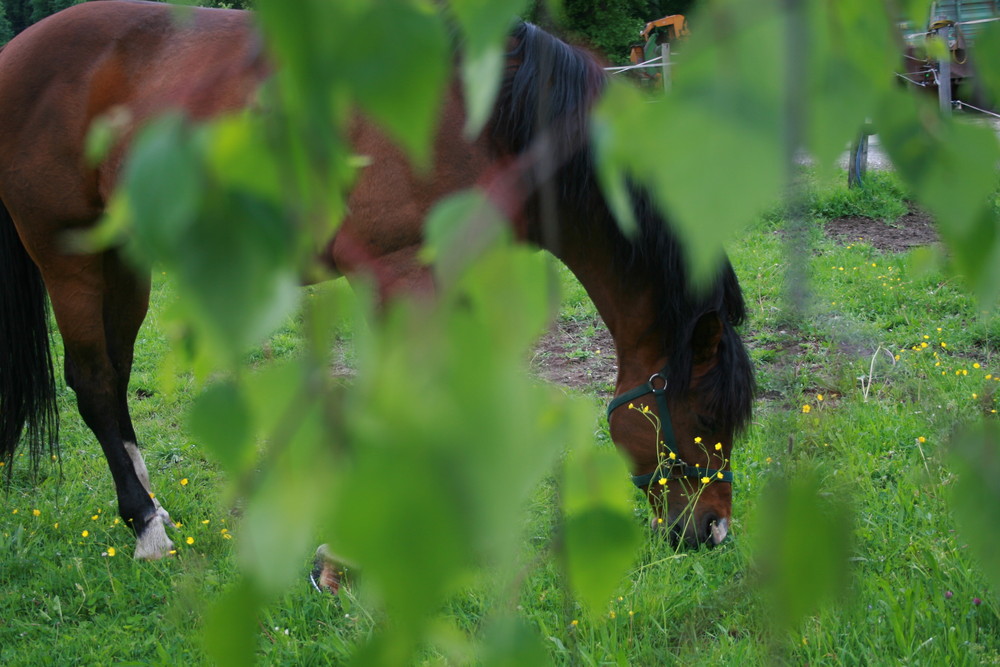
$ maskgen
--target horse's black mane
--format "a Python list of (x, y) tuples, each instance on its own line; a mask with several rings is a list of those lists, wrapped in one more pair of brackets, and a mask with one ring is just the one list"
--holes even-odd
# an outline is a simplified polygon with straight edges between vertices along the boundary
[[(595, 176), (588, 126), (590, 109), (605, 87), (606, 76), (600, 64), (586, 51), (570, 46), (530, 23), (521, 23), (513, 30), (506, 69), (489, 129), (494, 147), (505, 155), (523, 155), (528, 151), (539, 151), (558, 164), (551, 182), (562, 203), (587, 215), (574, 216), (574, 224), (590, 225), (586, 233), (612, 246), (616, 272), (635, 286), (651, 284), (659, 293), (661, 307), (653, 326), (664, 332), (670, 367), (668, 385), (672, 393), (682, 394), (688, 387), (693, 361), (692, 340), (698, 320), (707, 313), (716, 312), (724, 325), (718, 364), (704, 384), (714, 414), (740, 429), (749, 422), (753, 400), (754, 384), (751, 362), (735, 327), (745, 322), (746, 310), (738, 279), (728, 259), (723, 261), (712, 284), (698, 288), (691, 283), (682, 245), (649, 196), (640, 187), (632, 187), (632, 201), (638, 228), (632, 235), (623, 234), (600, 193)], [(548, 180), (543, 174), (537, 181)]]

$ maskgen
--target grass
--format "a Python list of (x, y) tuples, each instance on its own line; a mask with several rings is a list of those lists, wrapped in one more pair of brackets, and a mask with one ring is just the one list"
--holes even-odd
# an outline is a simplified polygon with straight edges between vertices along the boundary
[[(806, 270), (811, 280), (804, 313), (794, 311), (784, 299), (787, 253), (779, 215), (767, 216), (730, 245), (751, 311), (746, 331), (761, 389), (753, 427), (736, 447), (733, 539), (712, 552), (676, 552), (658, 540), (649, 540), (601, 618), (587, 618), (567, 595), (548, 549), (556, 519), (553, 486), (542, 484), (525, 514), (524, 561), (532, 563), (516, 596), (522, 618), (544, 638), (547, 651), (558, 664), (979, 664), (1000, 662), (999, 600), (956, 530), (947, 495), (954, 482), (946, 441), (960, 424), (995, 417), (1000, 391), (1000, 315), (981, 311), (956, 282), (934, 271), (918, 270), (907, 256), (884, 254), (863, 242), (841, 245), (817, 232), (809, 235)], [(33, 482), (20, 465), (0, 508), (0, 665), (200, 663), (206, 660), (201, 641), (206, 605), (238, 577), (239, 514), (224, 496), (225, 479), (186, 432), (183, 414), (194, 390), (191, 379), (161, 370), (169, 355), (161, 317), (171, 298), (169, 284), (158, 276), (150, 319), (142, 331), (131, 389), (133, 411), (158, 497), (182, 526), (173, 532), (179, 553), (163, 562), (137, 563), (131, 559), (133, 537), (116, 519), (112, 482), (99, 448), (76, 414), (72, 391), (61, 390), (63, 480), (53, 473)], [(822, 605), (791, 633), (773, 630), (754, 563), (755, 539), (773, 516), (764, 513), (772, 479), (816, 468), (826, 494), (848, 500), (854, 512), (850, 578), (837, 600)], [(263, 664), (340, 664), (371, 634), (379, 621), (363, 595), (343, 602), (315, 594), (304, 578), (261, 612), (256, 655)], [(876, 193), (864, 197), (817, 185), (810, 207), (818, 215), (844, 215), (843, 201), (865, 199), (849, 214), (876, 217), (906, 204), (890, 176), (884, 176)], [(465, 633), (477, 633), (499, 594), (486, 573), (445, 606), (442, 622)], [(589, 323), (597, 317), (581, 288), (564, 272), (562, 320)], [(247, 361), (254, 367), (295, 353), (298, 342), (295, 321)], [(426, 662), (465, 662), (467, 657), (441, 648), (425, 655)], [(645, 522), (646, 510), (636, 495), (636, 522)], [(809, 541), (814, 525), (794, 527)], [(174, 391), (161, 390), (163, 374), (171, 378)], [(595, 399), (595, 424), (603, 410)]]

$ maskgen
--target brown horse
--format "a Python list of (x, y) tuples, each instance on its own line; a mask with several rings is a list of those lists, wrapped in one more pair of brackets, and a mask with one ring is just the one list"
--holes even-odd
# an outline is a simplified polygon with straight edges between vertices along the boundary
[[(329, 245), (326, 261), (341, 274), (373, 276), (383, 298), (402, 290), (433, 290), (431, 272), (419, 258), (423, 221), (431, 205), (444, 195), (479, 183), (509, 215), (521, 239), (547, 248), (568, 266), (586, 288), (614, 338), (619, 371), (609, 421), (612, 438), (631, 458), (636, 483), (646, 491), (675, 536), (693, 543), (718, 543), (725, 537), (731, 513), (731, 472), (728, 467), (734, 435), (749, 419), (754, 385), (749, 359), (734, 326), (744, 319), (744, 304), (734, 272), (726, 261), (712, 286), (696, 293), (689, 286), (682, 250), (645, 192), (633, 192), (639, 232), (627, 237), (619, 229), (598, 188), (588, 138), (588, 112), (604, 86), (604, 73), (593, 57), (528, 24), (520, 24), (510, 37), (505, 75), (493, 115), (481, 135), (471, 142), (462, 137), (465, 113), (459, 85), (454, 83), (442, 105), (431, 174), (418, 175), (378, 128), (360, 119), (351, 131), (354, 150), (371, 158), (350, 197), (348, 216)], [(172, 546), (165, 529), (170, 517), (153, 497), (126, 401), (135, 337), (147, 311), (150, 279), (125, 262), (116, 248), (93, 254), (68, 254), (65, 233), (94, 226), (114, 189), (127, 151), (128, 135), (96, 169), (84, 158), (85, 137), (95, 117), (124, 108), (133, 128), (165, 110), (180, 110), (195, 120), (245, 108), (270, 70), (250, 13), (195, 8), (178, 23), (171, 8), (158, 3), (106, 1), (76, 5), (29, 28), (0, 51), (0, 285), (0, 451), (9, 463), (22, 435), (35, 453), (55, 445), (54, 385), (48, 347), (44, 296), (47, 291), (65, 347), (65, 381), (76, 393), (80, 414), (99, 440), (115, 480), (120, 514), (137, 532), (136, 558), (161, 558)], [(656, 415), (664, 427), (658, 445), (649, 417)]]

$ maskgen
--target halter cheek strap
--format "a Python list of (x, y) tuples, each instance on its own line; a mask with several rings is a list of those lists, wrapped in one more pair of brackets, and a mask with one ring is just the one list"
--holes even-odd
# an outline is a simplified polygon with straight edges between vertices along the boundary
[(624, 393), (616, 397), (610, 402), (607, 412), (608, 421), (616, 409), (648, 394), (653, 395), (657, 405), (660, 422), (662, 443), (666, 450), (667, 456), (662, 457), (656, 469), (651, 473), (631, 476), (633, 482), (639, 489), (646, 489), (654, 479), (678, 479), (689, 478), (702, 479), (706, 477), (713, 481), (719, 481), (731, 484), (734, 480), (733, 471), (692, 466), (680, 458), (666, 397), (667, 381), (667, 368), (651, 376), (648, 382)]

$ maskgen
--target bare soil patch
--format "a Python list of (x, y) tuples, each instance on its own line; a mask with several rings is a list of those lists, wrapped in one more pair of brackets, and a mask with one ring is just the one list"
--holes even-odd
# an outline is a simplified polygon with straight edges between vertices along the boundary
[(913, 247), (934, 244), (940, 240), (932, 218), (927, 213), (912, 208), (911, 211), (892, 224), (868, 218), (854, 216), (830, 220), (824, 224), (825, 233), (832, 238), (839, 239), (846, 243), (861, 241), (868, 243), (881, 250), (892, 252), (904, 252)]
[(601, 395), (611, 396), (617, 370), (613, 340), (602, 322), (595, 320), (587, 322), (557, 322), (536, 346), (530, 365), (532, 372), (547, 381), (567, 387), (595, 392)]

